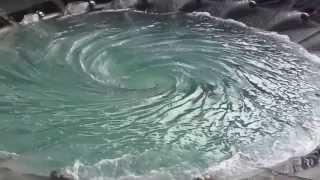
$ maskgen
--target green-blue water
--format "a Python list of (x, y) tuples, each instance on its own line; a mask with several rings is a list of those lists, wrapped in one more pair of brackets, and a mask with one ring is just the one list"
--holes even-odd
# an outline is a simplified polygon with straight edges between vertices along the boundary
[(268, 162), (279, 157), (281, 153), (293, 154), (297, 152), (307, 151), (304, 145), (317, 144), (317, 127), (307, 125), (317, 121), (319, 112), (316, 108), (318, 88), (316, 84), (318, 64), (311, 60), (310, 56), (296, 45), (274, 35), (259, 33), (231, 22), (205, 18), (178, 16), (148, 16), (140, 14), (116, 13), (103, 13), (44, 22), (19, 28), (3, 37), (0, 43), (0, 150), (17, 153), (20, 159), (35, 171), (44, 172), (54, 169), (75, 166), (80, 179), (101, 178), (117, 178), (122, 176), (135, 175), (151, 179), (151, 174), (156, 174), (157, 179), (188, 179), (192, 173), (214, 166), (240, 152), (248, 154), (253, 162)]

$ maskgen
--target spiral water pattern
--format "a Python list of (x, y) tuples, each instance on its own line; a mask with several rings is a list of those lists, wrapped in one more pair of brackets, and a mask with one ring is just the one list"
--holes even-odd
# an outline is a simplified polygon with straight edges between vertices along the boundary
[[(242, 151), (253, 152), (259, 151), (271, 156), (278, 150), (293, 146), (289, 142), (308, 139), (314, 127), (304, 128), (305, 122), (314, 121), (319, 117), (314, 117), (313, 99), (318, 99), (315, 93), (318, 89), (312, 80), (319, 76), (311, 70), (319, 68), (300, 47), (281, 38), (262, 33), (230, 22), (214, 19), (180, 16), (164, 16), (118, 13), (101, 13), (45, 22), (28, 26), (18, 29), (1, 44), (0, 51), (1, 60), (0, 75), (0, 117), (0, 149), (21, 154), (27, 154), (36, 157), (38, 166), (59, 167), (70, 165), (77, 159), (90, 164), (97, 162), (96, 166), (89, 168), (90, 173), (100, 171), (104, 176), (117, 177), (132, 173), (139, 175), (164, 168), (194, 167), (202, 168), (229, 158), (236, 152)], [(115, 159), (120, 157), (126, 159), (125, 163), (110, 161), (106, 162), (102, 173), (100, 159)], [(292, 137), (297, 131), (303, 135), (296, 137)], [(262, 141), (264, 146), (259, 145)]]

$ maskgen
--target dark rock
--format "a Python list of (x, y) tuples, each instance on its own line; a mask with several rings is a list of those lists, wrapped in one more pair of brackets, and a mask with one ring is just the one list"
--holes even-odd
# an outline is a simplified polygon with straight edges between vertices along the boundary
[(201, 176), (193, 178), (193, 180), (214, 180), (216, 179), (209, 175), (204, 175), (202, 176)]
[(112, 2), (114, 0), (96, 0), (96, 3), (99, 4), (103, 4)]
[(301, 157), (302, 164), (302, 168), (305, 169), (312, 168), (318, 165), (319, 165), (320, 155), (320, 146), (318, 147), (310, 153), (306, 155)]
[(294, 11), (290, 11), (288, 12), (279, 12), (278, 16), (275, 18), (274, 19), (268, 30), (277, 31), (282, 31), (299, 27), (300, 28), (306, 25), (305, 23), (307, 23), (309, 18), (309, 15), (306, 13)]
[(74, 178), (70, 176), (64, 175), (66, 174), (61, 174), (57, 171), (52, 171), (50, 174), (50, 180), (73, 180)]
[(91, 0), (87, 3), (89, 3), (89, 8), (90, 10), (94, 10), (96, 5), (96, 2), (92, 0)]
[[(31, 14), (37, 14), (40, 20), (41, 19), (49, 19), (44, 17), (47, 16), (56, 17), (58, 16), (51, 16), (51, 14), (58, 14), (62, 15), (63, 9), (64, 11), (64, 6), (63, 2), (59, 0), (54, 0), (56, 1), (46, 1), (35, 4), (31, 4), (28, 8), (21, 10), (12, 12), (8, 14), (8, 18), (9, 17), (15, 22), (22, 22), (25, 18), (25, 23), (26, 21), (28, 22), (30, 21), (35, 22), (36, 16), (36, 15), (32, 18), (31, 18)], [(35, 20), (31, 20), (31, 19), (33, 19)]]
[(195, 11), (199, 9), (203, 6), (203, 4), (202, 0), (193, 0), (189, 2), (184, 5), (180, 8), (180, 11), (185, 12), (191, 12)]
[(45, 1), (43, 2), (32, 6), (30, 9), (33, 12), (40, 11), (44, 13), (45, 14), (58, 13), (58, 12), (62, 13), (64, 10), (64, 6), (63, 2), (59, 0), (54, 0), (56, 1)]
[(23, 19), (25, 14), (28, 14), (28, 10), (22, 10), (24, 11), (19, 11), (8, 14), (8, 18), (9, 17), (15, 22), (21, 22)]
[(249, 1), (249, 7), (251, 8), (255, 8), (257, 5), (256, 1)]
[(7, 27), (5, 26), (10, 26), (11, 24), (7, 18), (0, 16), (0, 28)]
[(260, 6), (268, 7), (270, 8), (274, 7), (287, 6), (289, 5), (290, 6), (295, 3), (292, 2), (295, 0), (256, 0), (257, 4)]
[(134, 8), (140, 11), (145, 11), (152, 8), (153, 6), (154, 5), (148, 2), (150, 1), (146, 0), (139, 0), (134, 6)]
[(311, 12), (313, 13), (309, 13), (311, 17), (309, 18), (312, 19), (314, 21), (318, 22), (319, 24), (320, 22), (320, 7), (319, 9), (315, 9)]
[(308, 13), (304, 12), (305, 13), (301, 13), (300, 18), (301, 18), (303, 22), (307, 22), (310, 18), (310, 15)]
[(257, 11), (256, 6), (256, 2), (254, 1), (239, 1), (237, 2), (231, 3), (226, 9), (222, 16), (224, 18), (231, 18), (236, 19), (238, 18), (247, 16)]

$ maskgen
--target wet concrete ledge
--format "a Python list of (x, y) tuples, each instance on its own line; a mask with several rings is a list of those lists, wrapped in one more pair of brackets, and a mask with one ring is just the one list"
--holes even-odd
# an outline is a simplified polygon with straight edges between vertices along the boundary
[[(95, 11), (118, 9), (130, 9), (154, 13), (188, 13), (196, 11), (203, 12), (208, 12), (215, 16), (228, 19), (233, 19), (244, 23), (249, 26), (275, 32), (289, 36), (291, 40), (302, 45), (308, 50), (312, 52), (320, 52), (320, 1), (316, 0), (94, 0), (84, 0), (80, 1), (72, 0), (32, 0), (28, 1), (14, 0), (9, 1), (0, 1), (0, 31), (10, 31), (11, 27), (44, 21), (50, 19), (72, 15), (76, 15), (88, 13)], [(268, 167), (258, 170), (254, 175), (242, 180), (320, 180), (320, 168), (319, 164), (320, 154), (320, 146), (309, 154), (301, 157), (294, 157), (284, 162), (272, 167)], [(0, 166), (0, 180), (70, 180), (74, 178), (53, 171), (49, 176), (40, 176), (32, 174), (19, 173), (12, 169)], [(211, 175), (204, 175), (195, 178), (195, 180), (216, 180), (220, 178)]]

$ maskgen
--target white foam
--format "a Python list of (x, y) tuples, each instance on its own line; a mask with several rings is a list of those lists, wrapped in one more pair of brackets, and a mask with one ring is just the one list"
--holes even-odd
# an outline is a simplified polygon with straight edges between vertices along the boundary
[(318, 63), (320, 63), (320, 57), (315, 54), (314, 54), (310, 52), (302, 46), (299, 44), (292, 41), (291, 40), (289, 36), (287, 35), (280, 34), (276, 32), (269, 31), (265, 31), (258, 29), (254, 28), (250, 28), (253, 29), (256, 33), (272, 37), (273, 38), (278, 39), (282, 41), (283, 41), (289, 45), (293, 48), (295, 48), (296, 52), (303, 54), (306, 57), (312, 61)]
[(292, 41), (288, 35), (280, 34), (276, 32), (270, 31), (265, 31), (254, 27), (250, 27), (245, 24), (245, 23), (232, 19), (225, 19), (213, 16), (208, 12), (191, 12), (193, 13), (188, 13), (187, 15), (195, 17), (206, 17), (224, 22), (229, 23), (230, 23), (243, 27), (253, 30), (256, 33), (272, 37), (273, 38), (275, 38), (285, 42), (292, 46), (299, 52), (312, 61), (318, 63), (320, 63), (320, 57), (317, 55), (312, 53), (307, 50), (302, 46), (299, 44)]
[[(248, 178), (263, 168), (275, 166), (280, 163), (284, 162), (290, 158), (295, 157), (302, 156), (310, 152), (317, 147), (320, 139), (320, 132), (316, 130), (320, 128), (320, 122), (316, 121), (306, 121), (298, 131), (292, 130), (294, 129), (288, 131), (289, 134), (276, 141), (272, 146), (272, 152), (268, 154), (263, 152), (263, 148), (267, 143), (263, 141), (259, 143), (254, 143), (250, 146), (252, 146), (248, 152), (242, 152), (240, 151), (232, 156), (232, 157), (218, 164), (212, 166), (208, 169), (206, 173), (220, 180), (232, 180), (244, 178)], [(304, 129), (308, 129), (308, 132), (304, 131)]]
[[(166, 167), (146, 170), (144, 174), (137, 174), (132, 168), (137, 165), (141, 162), (147, 160), (149, 156), (154, 156), (154, 152), (146, 151), (138, 155), (127, 154), (122, 156), (118, 158), (110, 159), (103, 159), (92, 165), (84, 163), (78, 160), (74, 163), (72, 167), (68, 167), (65, 169), (65, 173), (73, 176), (77, 180), (133, 180), (171, 180), (175, 179), (180, 180), (190, 180), (195, 176), (200, 174), (200, 170), (196, 168), (187, 168), (179, 167), (178, 169), (176, 165), (174, 165), (171, 167)], [(146, 161), (146, 165), (152, 161), (148, 162)], [(183, 166), (181, 163), (179, 166)]]
[(238, 21), (231, 19), (226, 19), (218, 17), (212, 16), (213, 15), (208, 12), (194, 12), (186, 14), (189, 16), (196, 17), (205, 17), (216, 20), (223, 22), (224, 22), (237, 25), (243, 27), (248, 27), (247, 25), (239, 21)]
[(214, 15), (213, 17), (209, 12), (194, 12), (186, 14), (189, 16), (196, 17), (198, 17), (201, 16), (199, 17), (203, 16), (215, 19)]

